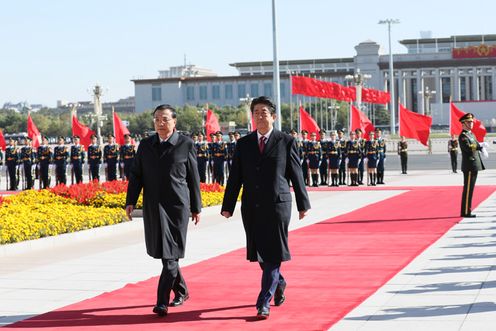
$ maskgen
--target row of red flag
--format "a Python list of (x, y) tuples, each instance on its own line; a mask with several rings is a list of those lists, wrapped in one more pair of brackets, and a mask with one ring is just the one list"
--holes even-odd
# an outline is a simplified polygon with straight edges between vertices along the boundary
[[(95, 134), (95, 132), (80, 122), (79, 121), (75, 113), (72, 114), (72, 135), (80, 137), (81, 144), (87, 148), (91, 143), (91, 135)], [(117, 144), (122, 145), (125, 143), (124, 134), (130, 134), (128, 129), (122, 121), (116, 112), (113, 112), (113, 130), (115, 138)], [(28, 114), (27, 123), (27, 131), (28, 137), (32, 139), (33, 143), (33, 147), (38, 148), (43, 140), (40, 132), (36, 126), (30, 114)], [(6, 147), (6, 142), (2, 131), (0, 128), (0, 146), (4, 151)]]
[[(292, 90), (292, 94), (299, 94), (307, 96), (333, 99), (350, 102), (351, 101), (356, 101), (356, 91), (355, 87), (347, 87), (334, 82), (328, 82), (309, 77), (301, 76), (291, 76)], [(362, 88), (361, 95), (362, 101), (377, 104), (387, 104), (390, 100), (390, 93), (381, 91), (374, 89), (366, 88)]]
[[(432, 125), (432, 117), (416, 113), (409, 110), (399, 103), (399, 135), (406, 138), (415, 139), (427, 146), (430, 134), (430, 130)], [(350, 114), (351, 118), (350, 125), (350, 130), (362, 129), (361, 130), (367, 140), (369, 136), (369, 132), (374, 131), (375, 127), (368, 117), (364, 113), (354, 106), (350, 104)], [(462, 111), (454, 104), (450, 102), (450, 135), (459, 135), (462, 130), (462, 126), (459, 120), (466, 113)], [(305, 130), (309, 132), (318, 134), (320, 129), (317, 123), (304, 108), (300, 105), (300, 124), (301, 130)], [(478, 141), (482, 142), (487, 132), (483, 124), (480, 120), (474, 119), (474, 126), (472, 130)]]

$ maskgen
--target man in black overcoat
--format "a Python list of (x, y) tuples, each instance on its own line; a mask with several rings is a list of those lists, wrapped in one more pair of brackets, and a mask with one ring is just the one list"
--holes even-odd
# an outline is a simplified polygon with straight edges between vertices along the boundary
[(462, 123), (462, 131), (459, 136), (459, 144), (462, 156), (462, 164), (461, 169), (464, 176), (464, 182), (461, 205), (461, 217), (477, 217), (471, 211), (472, 197), (478, 173), (478, 171), (485, 169), (480, 154), (482, 147), (478, 142), (472, 131), (474, 125), (473, 122), (474, 117), (472, 113), (467, 113), (458, 120)]
[(156, 134), (146, 138), (140, 142), (130, 174), (126, 200), (126, 211), (129, 219), (143, 189), (143, 218), (147, 253), (154, 258), (162, 260), (163, 268), (158, 285), (157, 296), (157, 302), (153, 311), (160, 316), (167, 315), (171, 289), (175, 294), (175, 298), (169, 306), (177, 306), (182, 304), (189, 296), (186, 285), (179, 269), (178, 260), (184, 257), (189, 215), (196, 224), (200, 221), (201, 203), (200, 184), (197, 164), (195, 147), (192, 139), (180, 134), (175, 130), (176, 122), (176, 111), (169, 105), (160, 105), (154, 110), (153, 117)]
[(270, 309), (270, 302), (273, 296), (276, 307), (280, 305), (285, 301), (284, 291), (286, 287), (286, 282), (280, 272), (281, 262), (291, 260), (288, 244), (288, 228), (291, 214), (292, 198), (290, 191), (290, 180), (294, 190), (300, 219), (304, 217), (310, 208), (310, 202), (306, 191), (298, 154), (297, 142), (294, 137), (279, 131), (272, 126), (276, 118), (274, 104), (267, 97), (260, 97), (253, 100), (251, 104), (251, 111), (258, 130), (238, 140), (235, 150), (230, 175), (227, 183), (221, 214), (227, 218), (232, 216), (241, 187), (243, 187), (241, 210), (247, 245), (247, 259), (253, 262), (259, 262), (260, 266), (263, 271), (261, 289), (256, 304), (258, 318), (265, 319), (269, 317)]

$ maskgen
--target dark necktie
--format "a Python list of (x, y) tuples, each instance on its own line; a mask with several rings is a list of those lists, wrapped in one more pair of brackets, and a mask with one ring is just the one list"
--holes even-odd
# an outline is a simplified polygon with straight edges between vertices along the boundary
[(264, 154), (263, 153), (265, 146), (265, 142), (266, 138), (267, 137), (263, 136), (261, 138), (260, 136), (259, 144), (259, 148), (260, 154)]

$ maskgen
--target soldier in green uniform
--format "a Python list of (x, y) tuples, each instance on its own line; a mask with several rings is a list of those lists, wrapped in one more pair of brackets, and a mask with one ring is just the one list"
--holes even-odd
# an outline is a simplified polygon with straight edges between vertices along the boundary
[(345, 154), (348, 161), (348, 171), (350, 175), (350, 186), (358, 186), (358, 164), (362, 153), (361, 148), (359, 143), (356, 139), (356, 135), (355, 131), (350, 131), (350, 140), (346, 141)]
[(462, 123), (462, 131), (459, 136), (458, 140), (462, 156), (462, 167), (461, 167), (464, 177), (464, 182), (461, 205), (461, 217), (476, 217), (476, 215), (471, 213), (471, 207), (473, 192), (479, 170), (485, 170), (480, 154), (482, 147), (478, 142), (476, 138), (471, 131), (473, 127), (473, 123), (474, 115), (471, 113), (467, 113), (458, 120)]
[(404, 136), (401, 136), (400, 139), (401, 139), (398, 143), (397, 152), (400, 157), (401, 164), (402, 174), (407, 174), (407, 168), (408, 154), (407, 149), (408, 151), (408, 144)]
[(330, 138), (328, 142), (326, 153), (328, 162), (330, 175), (331, 179), (329, 186), (335, 187), (339, 186), (338, 177), (338, 173), (340, 165), (340, 154), (342, 149), (339, 140), (337, 140), (337, 136), (335, 131), (331, 131)]
[(451, 139), (448, 142), (448, 152), (450, 155), (452, 169), (453, 173), (457, 173), (457, 163), (459, 144), (456, 135), (452, 135)]
[(28, 137), (26, 139), (26, 146), (21, 147), (20, 156), (20, 161), (22, 165), (24, 172), (24, 178), (23, 189), (27, 190), (33, 188), (34, 184), (32, 173), (32, 166), (35, 162), (36, 156), (35, 152), (32, 146), (32, 139)]
[(382, 130), (378, 128), (376, 128), (377, 153), (378, 158), (377, 167), (377, 184), (385, 184), (384, 179), (385, 166), (386, 156), (386, 144), (385, 140), (382, 136)]

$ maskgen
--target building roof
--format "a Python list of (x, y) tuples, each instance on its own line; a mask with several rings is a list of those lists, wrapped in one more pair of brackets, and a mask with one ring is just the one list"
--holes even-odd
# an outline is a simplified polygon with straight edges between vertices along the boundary
[[(280, 60), (279, 63), (280, 66), (288, 65), (311, 64), (334, 63), (353, 63), (354, 59), (352, 56), (347, 58), (338, 58), (316, 59), (290, 60)], [(240, 62), (228, 64), (231, 66), (234, 67), (243, 67), (266, 66), (272, 66), (273, 61), (254, 61), (250, 62)]]
[(445, 38), (428, 38), (408, 39), (400, 40), (399, 43), (403, 45), (422, 44), (433, 44), (437, 42), (440, 43), (444, 43), (457, 42), (475, 42), (484, 40), (485, 41), (496, 41), (496, 34), (489, 34), (485, 35), (465, 35), (453, 36)]

